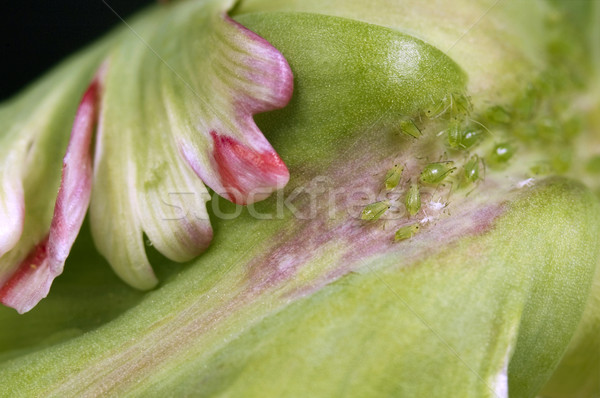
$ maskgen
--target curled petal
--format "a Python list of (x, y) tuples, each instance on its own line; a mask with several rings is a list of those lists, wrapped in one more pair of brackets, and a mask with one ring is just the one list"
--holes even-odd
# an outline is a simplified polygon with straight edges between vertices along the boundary
[(99, 89), (99, 80), (95, 79), (84, 95), (76, 115), (67, 151), (63, 161), (63, 168), (61, 184), (56, 201), (52, 221), (48, 235), (36, 246), (19, 266), (16, 271), (0, 288), (0, 302), (15, 309), (20, 313), (27, 312), (46, 296), (55, 277), (62, 273), (65, 260), (78, 234), (89, 204), (91, 189), (91, 167), (90, 146), (96, 119), (97, 98)]
[(229, 136), (221, 136), (215, 132), (211, 132), (214, 148), (212, 156), (213, 166), (217, 172), (224, 196), (235, 203), (246, 204), (261, 200), (269, 196), (273, 190), (285, 186), (289, 179), (289, 173), (284, 163), (274, 151), (258, 152)]
[[(289, 173), (285, 165), (253, 121), (254, 114), (284, 107), (290, 100), (293, 90), (293, 77), (290, 67), (281, 53), (265, 40), (228, 17), (221, 17), (215, 22), (214, 33), (205, 38), (203, 45), (220, 56), (215, 62), (201, 64), (203, 68), (198, 88), (206, 91), (184, 91), (184, 103), (190, 111), (189, 115), (178, 113), (177, 117), (184, 121), (196, 112), (191, 111), (192, 107), (201, 110), (202, 114), (188, 124), (172, 119), (174, 135), (180, 151), (188, 163), (206, 184), (222, 196), (237, 204), (248, 204), (265, 199), (274, 191), (286, 185), (289, 179)], [(176, 102), (180, 101), (175, 90), (178, 84), (165, 88), (165, 103), (171, 109), (177, 109)], [(190, 47), (183, 51), (185, 61), (201, 58), (197, 51)]]
[[(151, 289), (158, 282), (147, 257), (145, 246), (148, 242), (169, 259), (182, 262), (192, 259), (207, 248), (213, 236), (206, 205), (210, 197), (206, 184), (218, 194), (236, 203), (246, 204), (264, 199), (289, 181), (288, 169), (253, 120), (253, 114), (283, 107), (292, 96), (293, 76), (284, 56), (266, 41), (225, 15), (232, 2), (210, 1), (205, 2), (183, 2), (176, 7), (163, 8), (145, 22), (132, 27), (137, 34), (123, 41), (110, 55), (101, 105), (94, 169), (94, 185), (90, 211), (92, 233), (97, 247), (121, 277), (137, 289)], [(170, 28), (179, 40), (165, 42), (161, 23)]]

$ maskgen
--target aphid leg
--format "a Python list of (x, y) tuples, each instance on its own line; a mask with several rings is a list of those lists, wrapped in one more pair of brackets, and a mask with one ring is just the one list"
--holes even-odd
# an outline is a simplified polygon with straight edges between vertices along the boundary
[(475, 185), (470, 191), (465, 194), (465, 197), (467, 197), (473, 192), (477, 189), (477, 185)]
[(450, 196), (453, 191), (453, 181), (446, 181), (439, 184), (437, 185), (440, 186), (440, 185), (445, 188), (446, 188), (446, 183), (450, 186), (447, 193), (448, 197)]

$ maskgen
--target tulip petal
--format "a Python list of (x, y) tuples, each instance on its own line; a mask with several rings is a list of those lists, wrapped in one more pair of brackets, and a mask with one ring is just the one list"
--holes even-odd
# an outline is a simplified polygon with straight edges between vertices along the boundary
[[(224, 56), (214, 64), (203, 85), (211, 86), (211, 93), (227, 93), (229, 105), (209, 112), (219, 117), (217, 122), (211, 114), (199, 130), (205, 136), (206, 142), (198, 141), (197, 132), (184, 129), (176, 132), (179, 145), (187, 161), (204, 182), (221, 195), (238, 204), (248, 204), (264, 199), (272, 192), (286, 185), (290, 176), (285, 165), (256, 126), (252, 118), (254, 114), (283, 107), (291, 99), (293, 78), (288, 63), (280, 53), (266, 41), (233, 20), (227, 18), (219, 27), (221, 37), (216, 45), (226, 48)], [(175, 101), (174, 93), (170, 92), (166, 101)], [(198, 101), (190, 97), (191, 104)], [(206, 145), (213, 150), (207, 152)]]
[[(0, 287), (5, 293), (14, 282), (31, 272), (21, 265), (37, 251), (44, 252), (40, 248), (47, 239), (53, 218), (56, 198), (61, 182), (61, 165), (69, 140), (69, 136), (81, 96), (92, 79), (98, 67), (106, 42), (101, 42), (98, 46), (87, 51), (59, 66), (44, 79), (28, 88), (25, 92), (0, 107), (0, 214), (2, 222), (0, 226)], [(70, 244), (57, 246), (56, 254), (63, 258)], [(60, 228), (76, 227), (65, 218), (66, 224)], [(38, 270), (38, 283), (51, 277), (42, 277)], [(65, 207), (63, 214), (68, 214), (74, 209)], [(41, 298), (46, 293), (35, 293)], [(79, 215), (71, 214), (75, 219)], [(19, 305), (23, 310), (27, 307)]]
[[(109, 55), (95, 156), (93, 197), (91, 203), (91, 228), (96, 245), (118, 274), (131, 285), (141, 289), (150, 289), (158, 283), (146, 254), (144, 235), (157, 250), (173, 261), (188, 261), (206, 249), (213, 237), (206, 204), (210, 197), (205, 184), (226, 198), (242, 205), (264, 199), (287, 183), (289, 174), (286, 166), (255, 124), (253, 114), (285, 106), (292, 94), (292, 74), (284, 57), (266, 41), (225, 15), (231, 1), (184, 2), (177, 7), (160, 8), (144, 23), (132, 24), (133, 35), (127, 38)], [(184, 40), (164, 42), (164, 29), (175, 29)]]
[(54, 279), (63, 272), (64, 263), (77, 236), (88, 208), (91, 191), (91, 163), (90, 148), (97, 115), (97, 99), (100, 83), (96, 78), (84, 95), (76, 115), (69, 144), (63, 162), (63, 169), (61, 183), (48, 236), (39, 243), (19, 266), (16, 271), (0, 288), (0, 302), (15, 309), (20, 313), (27, 312), (46, 296)]

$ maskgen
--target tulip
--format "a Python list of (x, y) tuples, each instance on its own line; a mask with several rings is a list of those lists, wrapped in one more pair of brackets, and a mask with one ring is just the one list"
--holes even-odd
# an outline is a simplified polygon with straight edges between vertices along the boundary
[(40, 396), (439, 397), (593, 397), (600, 393), (600, 202), (600, 150), (598, 26), (600, 7), (595, 1), (573, 8), (551, 2), (461, 1), (449, 3), (397, 1), (183, 0), (155, 5), (87, 49), (69, 59), (0, 108), (0, 300), (7, 308), (0, 308), (0, 396)]

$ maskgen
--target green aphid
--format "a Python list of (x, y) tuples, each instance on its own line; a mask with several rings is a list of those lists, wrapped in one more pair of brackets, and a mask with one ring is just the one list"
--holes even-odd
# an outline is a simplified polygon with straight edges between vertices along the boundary
[(478, 155), (474, 155), (464, 164), (464, 175), (466, 180), (473, 183), (479, 180), (480, 163), (482, 162)]
[(420, 227), (417, 223), (399, 228), (395, 233), (395, 242), (396, 242), (412, 238), (415, 234), (419, 231)]
[(396, 164), (386, 173), (385, 180), (385, 187), (387, 191), (392, 190), (397, 187), (400, 181), (404, 168), (402, 165)]
[(390, 207), (390, 202), (387, 200), (383, 200), (366, 205), (361, 214), (361, 219), (368, 221), (374, 221), (379, 219)]
[(422, 135), (421, 132), (413, 121), (409, 119), (405, 119), (405, 120), (400, 121), (400, 126), (402, 133), (403, 133), (410, 136), (414, 138), (418, 138)]
[(452, 117), (468, 115), (471, 111), (472, 107), (470, 100), (464, 93), (453, 93), (448, 95), (439, 101), (432, 103), (429, 107), (425, 109), (425, 115), (430, 118), (436, 118), (445, 114), (448, 114)]
[(496, 105), (488, 109), (485, 114), (486, 118), (487, 119), (492, 122), (500, 124), (509, 124), (511, 121), (511, 115), (504, 107)]
[(447, 140), (448, 146), (452, 149), (456, 149), (467, 150), (474, 146), (480, 140), (484, 133), (480, 130), (467, 129), (463, 127), (458, 124), (452, 124), (447, 131)]
[(423, 183), (432, 184), (436, 184), (441, 182), (456, 169), (452, 161), (446, 161), (444, 162), (437, 162), (426, 165), (420, 175), (420, 179)]
[(414, 216), (420, 210), (421, 206), (421, 201), (419, 188), (417, 184), (411, 184), (411, 185), (406, 195), (405, 201), (405, 205), (408, 212), (410, 216)]
[(491, 153), (490, 157), (490, 161), (495, 164), (504, 164), (511, 159), (515, 152), (513, 147), (508, 143), (501, 143), (496, 145), (495, 145)]
[(443, 100), (433, 103), (423, 111), (428, 118), (436, 118), (441, 115), (445, 113), (448, 108), (448, 103), (447, 103), (444, 98)]
[(467, 115), (471, 112), (472, 108), (471, 103), (469, 99), (465, 94), (459, 93), (455, 93), (451, 95), (451, 106), (450, 111), (455, 115)]
[(460, 142), (462, 141), (463, 127), (458, 123), (451, 123), (446, 131), (447, 142), (449, 147), (453, 149), (460, 149)]

